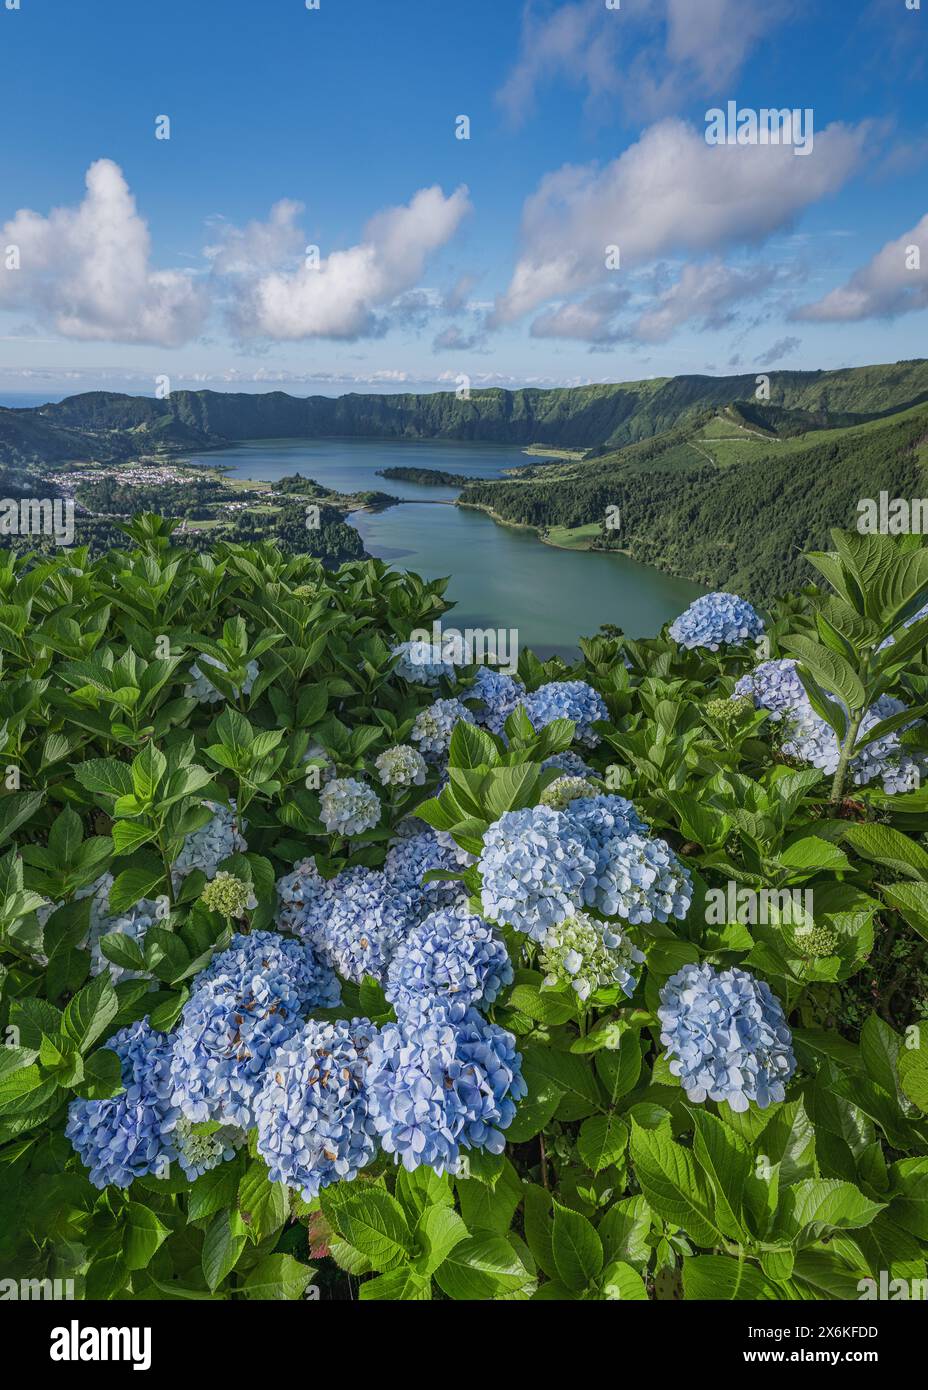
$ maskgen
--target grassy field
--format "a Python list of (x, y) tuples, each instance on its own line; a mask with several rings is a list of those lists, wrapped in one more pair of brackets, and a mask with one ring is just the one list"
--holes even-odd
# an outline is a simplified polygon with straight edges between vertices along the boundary
[(563, 549), (579, 550), (586, 550), (590, 548), (590, 543), (601, 535), (601, 526), (599, 522), (594, 522), (579, 527), (571, 528), (556, 526), (550, 528), (544, 537), (545, 542)]

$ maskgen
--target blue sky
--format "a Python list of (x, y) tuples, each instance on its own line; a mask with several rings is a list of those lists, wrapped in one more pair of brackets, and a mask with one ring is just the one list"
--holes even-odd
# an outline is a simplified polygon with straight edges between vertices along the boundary
[[(926, 355), (928, 351), (928, 0), (742, 0), (528, 0), (321, 0), (317, 11), (300, 0), (161, 0), (154, 6), (115, 0), (0, 0), (0, 393), (108, 388), (148, 393), (162, 374), (175, 386), (312, 391), (435, 389), (458, 382), (551, 385), (671, 374), (838, 366)], [(733, 100), (742, 108), (811, 108), (815, 140), (807, 156), (787, 147), (707, 145), (705, 112)], [(156, 140), (156, 117), (170, 117), (170, 140)], [(469, 117), (470, 140), (456, 139), (456, 119)], [(606, 269), (606, 247), (618, 246), (620, 265)]]

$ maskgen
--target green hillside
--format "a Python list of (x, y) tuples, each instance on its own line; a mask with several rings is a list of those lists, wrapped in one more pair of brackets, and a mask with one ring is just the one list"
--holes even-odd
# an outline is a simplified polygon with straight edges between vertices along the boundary
[[(452, 439), (602, 451), (655, 437), (679, 426), (689, 426), (738, 402), (745, 419), (754, 411), (755, 374), (722, 377), (690, 376), (552, 390), (473, 390), (468, 401), (449, 393), (296, 398), (280, 392), (257, 394), (176, 391), (166, 401), (104, 392), (87, 393), (33, 410), (0, 410), (0, 463), (12, 457), (56, 458), (123, 457), (125, 451), (186, 450), (246, 439), (341, 436), (400, 439)], [(928, 359), (831, 371), (769, 373), (770, 412), (780, 411), (794, 429), (852, 425), (928, 400)], [(752, 417), (760, 428), (767, 428), (761, 414)]]
[[(800, 558), (800, 551), (825, 547), (830, 526), (855, 527), (859, 498), (876, 497), (881, 490), (903, 497), (928, 496), (928, 403), (860, 425), (773, 439), (741, 431), (729, 435), (719, 430), (720, 417), (705, 419), (691, 432), (679, 429), (584, 465), (564, 466), (544, 479), (473, 484), (462, 492), (461, 503), (487, 508), (503, 520), (536, 526), (553, 544), (577, 543), (579, 530), (596, 549), (620, 549), (641, 561), (714, 587), (726, 587), (758, 600), (766, 592), (812, 581), (813, 573)], [(605, 521), (608, 507), (620, 509), (621, 529), (608, 530)], [(599, 523), (599, 534), (589, 539), (593, 522)]]

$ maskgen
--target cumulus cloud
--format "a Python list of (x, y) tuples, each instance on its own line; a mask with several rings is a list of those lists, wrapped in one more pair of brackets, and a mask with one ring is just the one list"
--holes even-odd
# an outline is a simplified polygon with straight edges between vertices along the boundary
[(735, 306), (743, 301), (755, 298), (769, 288), (776, 278), (774, 267), (760, 265), (747, 268), (733, 268), (717, 257), (709, 261), (685, 266), (678, 280), (658, 298), (656, 302), (631, 325), (630, 335), (641, 341), (653, 343), (665, 342), (682, 326), (695, 320), (703, 329), (719, 329), (731, 322)]
[(802, 306), (792, 316), (799, 320), (823, 322), (847, 322), (875, 318), (891, 318), (928, 308), (928, 213), (917, 225), (897, 239), (888, 243), (864, 266), (858, 269), (844, 285), (835, 289), (818, 301)]
[(516, 124), (530, 113), (540, 88), (552, 80), (565, 80), (585, 90), (587, 101), (594, 105), (604, 97), (621, 97), (631, 109), (665, 113), (678, 107), (693, 87), (719, 86), (735, 77), (758, 42), (795, 10), (792, 0), (769, 0), (765, 5), (746, 5), (740, 0), (642, 0), (618, 9), (607, 9), (604, 0), (578, 0), (554, 4), (530, 0), (524, 5), (518, 57), (496, 98)]
[(607, 276), (607, 247), (619, 246), (623, 271), (672, 253), (712, 254), (734, 244), (760, 243), (774, 232), (789, 226), (801, 210), (839, 189), (859, 163), (868, 127), (833, 124), (816, 136), (814, 151), (801, 159), (786, 145), (709, 146), (696, 128), (672, 117), (648, 128), (637, 142), (606, 167), (568, 165), (544, 177), (523, 208), (521, 252), (506, 292), (498, 298), (491, 321), (494, 326), (513, 322), (554, 299), (563, 299), (590, 289)]
[[(388, 209), (370, 219), (358, 244), (317, 259), (305, 257), (297, 263), (267, 265), (267, 260), (250, 262), (247, 252), (251, 245), (280, 260), (305, 240), (297, 227), (300, 205), (288, 202), (275, 206), (268, 224), (253, 224), (241, 232), (232, 229), (213, 258), (220, 272), (230, 272), (227, 290), (231, 299), (231, 318), (241, 337), (286, 340), (317, 338), (352, 340), (384, 332), (388, 322), (383, 312), (415, 288), (429, 258), (451, 240), (471, 206), (465, 186), (446, 197), (438, 185), (418, 191), (408, 204)], [(398, 306), (400, 317), (418, 306), (419, 301), (408, 300)]]
[(204, 325), (209, 306), (204, 288), (183, 271), (152, 268), (150, 234), (120, 167), (106, 158), (91, 164), (86, 176), (86, 196), (78, 206), (53, 209), (47, 217), (31, 210), (21, 209), (0, 231), (3, 247), (18, 247), (20, 269), (0, 272), (0, 308), (22, 311), (68, 338), (176, 347), (196, 336)]
[(598, 345), (609, 344), (629, 335), (617, 322), (617, 316), (630, 298), (630, 293), (626, 288), (604, 288), (580, 300), (559, 305), (538, 316), (532, 323), (531, 336), (538, 338), (556, 338), (582, 341)]

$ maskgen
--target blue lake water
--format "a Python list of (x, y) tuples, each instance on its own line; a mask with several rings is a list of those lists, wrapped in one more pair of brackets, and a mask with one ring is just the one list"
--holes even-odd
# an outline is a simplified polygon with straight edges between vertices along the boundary
[(594, 635), (602, 623), (614, 624), (633, 637), (653, 636), (703, 590), (617, 554), (566, 551), (542, 544), (532, 532), (500, 526), (483, 513), (450, 505), (459, 490), (393, 481), (378, 477), (378, 470), (390, 466), (421, 466), (481, 478), (499, 478), (506, 469), (533, 462), (517, 448), (441, 441), (421, 442), (326, 439), (253, 441), (190, 458), (192, 463), (223, 467), (231, 476), (272, 481), (297, 472), (344, 493), (377, 489), (408, 500), (379, 513), (356, 513), (351, 517), (369, 553), (428, 578), (451, 576), (446, 596), (457, 605), (445, 621), (447, 625), (517, 629), (520, 643), (543, 655), (575, 656), (577, 637)]

